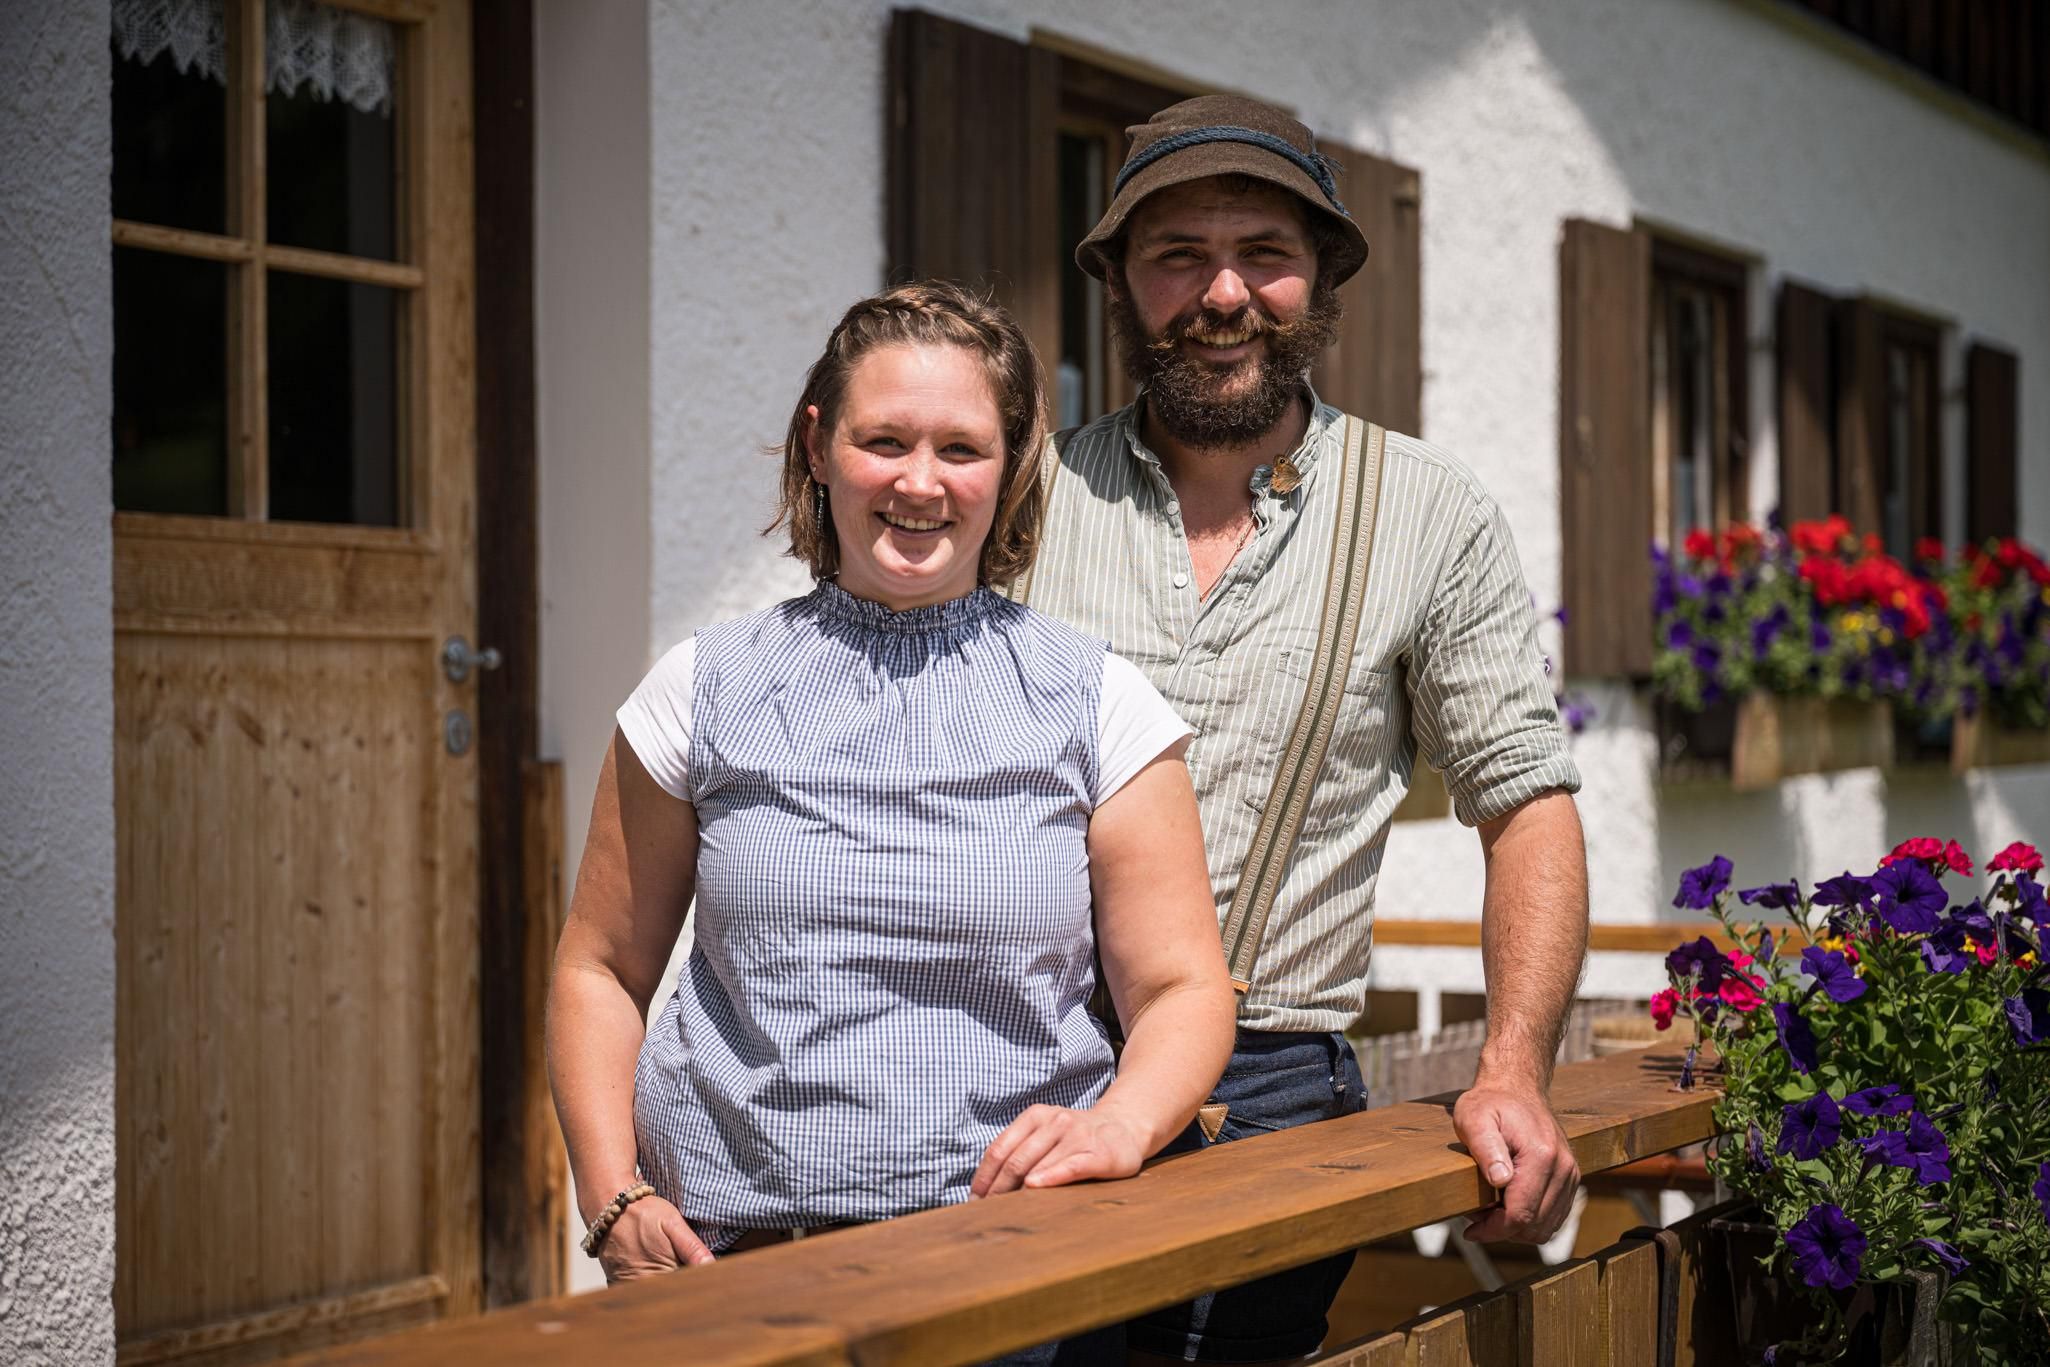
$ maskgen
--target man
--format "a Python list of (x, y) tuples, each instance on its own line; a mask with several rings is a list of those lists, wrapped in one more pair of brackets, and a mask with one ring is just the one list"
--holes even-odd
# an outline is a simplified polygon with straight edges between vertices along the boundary
[[(1012, 591), (1100, 637), (1138, 664), (1200, 734), (1189, 753), (1221, 916), (1240, 898), (1241, 872), (1290, 753), (1320, 650), (1341, 491), (1370, 444), (1348, 463), (1347, 444), (1374, 415), (1352, 418), (1316, 401), (1306, 371), (1333, 338), (1341, 309), (1334, 290), (1364, 262), (1368, 247), (1302, 124), (1252, 99), (1213, 95), (1180, 103), (1137, 128), (1110, 207), (1076, 252), (1078, 265), (1105, 284), (1116, 341), (1141, 394), (1133, 405), (1059, 438), (1038, 568)], [(1478, 828), (1488, 872), (1482, 915), (1490, 1031), (1474, 1084), (1454, 1110), (1457, 1130), (1501, 1202), (1469, 1227), (1472, 1238), (1544, 1240), (1565, 1220), (1579, 1174), (1546, 1098), (1556, 1049), (1584, 956), (1587, 914), (1584, 848), (1572, 793), (1579, 787), (1535, 641), (1535, 617), (1502, 513), (1463, 465), (1421, 440), (1386, 433), (1366, 541), (1363, 608), (1331, 731), (1246, 974), (1237, 1053), (1214, 1099), (1228, 1109), (1183, 1143), (1216, 1142), (1345, 1113), (1366, 1104), (1358, 1069), (1342, 1033), (1362, 1010), (1376, 881), (1390, 821), (1419, 750), (1444, 776), (1460, 820)], [(1316, 1348), (1349, 1254), (1163, 1312), (1130, 1326), (1133, 1351), (1162, 1358), (1249, 1362), (1297, 1357)]]

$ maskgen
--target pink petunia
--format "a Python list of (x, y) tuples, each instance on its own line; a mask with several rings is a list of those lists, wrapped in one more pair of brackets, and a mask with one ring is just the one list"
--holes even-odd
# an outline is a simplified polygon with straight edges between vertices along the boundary
[(1654, 995), (1650, 1001), (1650, 1012), (1656, 1028), (1662, 1031), (1670, 1028), (1678, 1005), (1678, 993), (1674, 989), (1668, 988)]
[(1760, 991), (1763, 985), (1757, 978), (1739, 974), (1733, 974), (1725, 979), (1718, 990), (1722, 1003), (1739, 1012), (1749, 1012), (1755, 1010), (1763, 1001)]
[(1991, 872), (2036, 873), (2044, 868), (2044, 859), (2034, 846), (2017, 840), (2006, 847), (1988, 861), (1987, 869)]

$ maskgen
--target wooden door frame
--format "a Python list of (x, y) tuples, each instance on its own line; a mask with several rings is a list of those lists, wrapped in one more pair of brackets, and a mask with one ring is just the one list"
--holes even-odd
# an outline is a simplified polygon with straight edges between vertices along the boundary
[(538, 759), (539, 621), (534, 254), (533, 0), (497, 0), (475, 7), (472, 32), (475, 145), (477, 474), (476, 501), (479, 642), (501, 649), (505, 664), (480, 680), (478, 740), (480, 841), (479, 950), (481, 1236), (484, 1304), (491, 1308), (566, 1291), (567, 1173), (547, 1082), (542, 1042), (545, 993), (561, 911), (562, 766)]

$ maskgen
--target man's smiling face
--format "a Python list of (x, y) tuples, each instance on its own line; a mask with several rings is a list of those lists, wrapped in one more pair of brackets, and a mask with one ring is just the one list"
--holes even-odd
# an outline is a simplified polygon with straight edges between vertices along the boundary
[(1287, 191), (1259, 184), (1236, 186), (1212, 177), (1165, 188), (1142, 201), (1128, 222), (1122, 268), (1111, 281), (1112, 317), (1128, 371), (1148, 392), (1149, 408), (1173, 437), (1202, 448), (1256, 441), (1284, 417), (1308, 365), (1331, 340), (1339, 313), (1334, 293), (1317, 285), (1317, 258), (1301, 203)]

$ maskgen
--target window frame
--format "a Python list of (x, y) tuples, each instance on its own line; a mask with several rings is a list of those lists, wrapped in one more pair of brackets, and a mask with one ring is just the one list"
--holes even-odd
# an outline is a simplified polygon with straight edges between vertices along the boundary
[[(431, 461), (421, 458), (431, 439), (430, 397), (426, 377), (428, 298), (433, 262), (429, 248), (428, 117), (421, 104), (430, 79), (422, 28), (433, 16), (432, 0), (320, 0), (323, 4), (394, 23), (398, 93), (394, 106), (394, 260), (276, 244), (267, 239), (265, 0), (222, 0), (226, 30), (226, 233), (212, 233), (118, 218), (111, 225), (111, 246), (221, 263), (227, 268), (226, 510), (201, 521), (270, 522), (268, 357), (269, 341), (269, 273), (274, 270), (396, 291), (396, 468), (392, 525), (293, 524), (345, 528), (349, 534), (418, 539), (433, 524)], [(121, 509), (122, 518), (164, 519), (190, 516)]]

